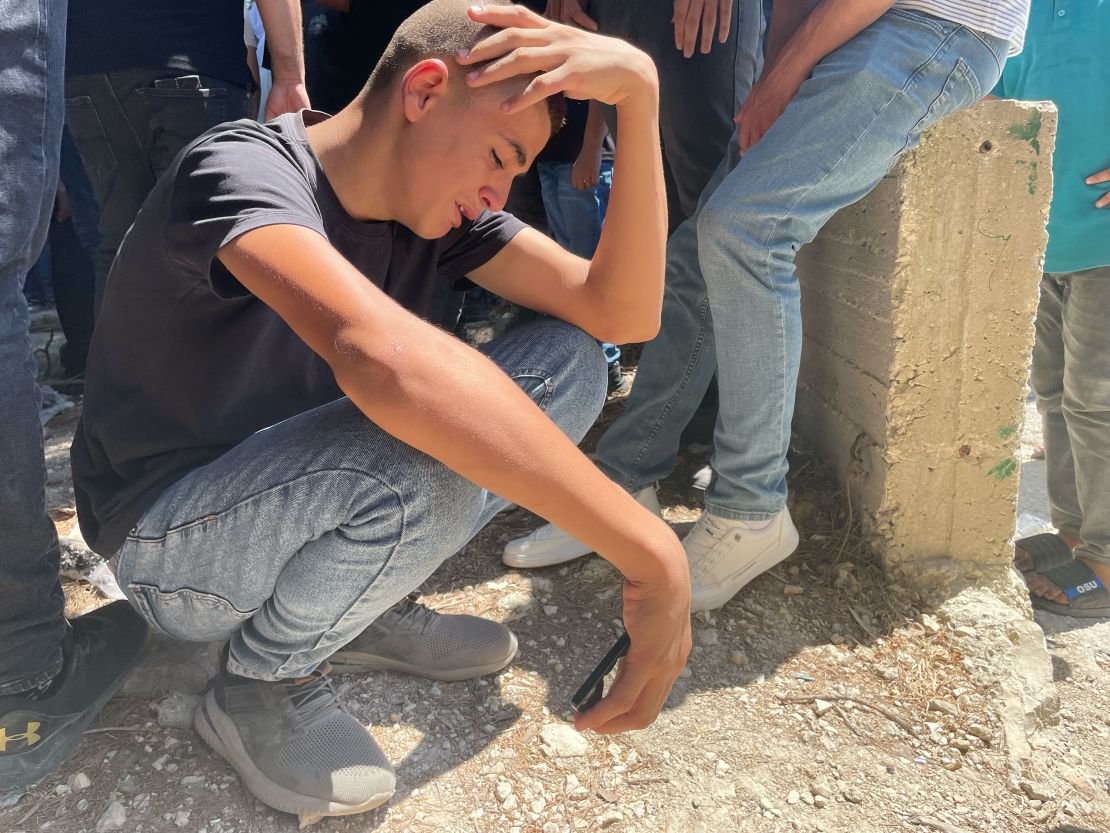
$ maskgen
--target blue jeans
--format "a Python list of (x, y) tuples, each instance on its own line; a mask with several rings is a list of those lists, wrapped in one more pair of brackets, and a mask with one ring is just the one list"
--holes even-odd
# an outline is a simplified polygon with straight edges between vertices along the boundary
[(668, 475), (673, 468), (681, 431), (697, 407), (716, 370), (720, 389), (720, 411), (714, 437), (714, 478), (706, 494), (706, 509), (721, 518), (767, 520), (785, 505), (788, 446), (802, 342), (799, 288), (793, 258), (836, 211), (868, 194), (906, 150), (917, 144), (921, 131), (943, 117), (975, 102), (996, 83), (1008, 46), (1005, 42), (923, 13), (893, 9), (820, 62), (767, 134), (740, 160), (735, 140), (707, 187), (695, 216), (682, 225), (669, 241), (662, 329), (645, 350), (625, 412), (599, 442), (598, 461), (605, 472), (632, 492)]
[[(592, 189), (577, 189), (571, 182), (572, 163), (542, 162), (537, 165), (544, 207), (552, 236), (566, 250), (585, 259), (592, 259), (599, 241), (612, 182), (612, 162), (602, 161), (598, 184)], [(607, 362), (619, 361), (621, 355), (619, 347), (610, 343), (600, 343)]]
[[(429, 577), (443, 561), (463, 547), (507, 502), (381, 430), (344, 398), (260, 431), (213, 462), (186, 475), (158, 498), (126, 540), (117, 566), (121, 587), (154, 629), (175, 638), (200, 641), (230, 639), (230, 671), (266, 681), (303, 676), (362, 631), (370, 622)], [(606, 368), (595, 341), (577, 328), (550, 318), (530, 323), (484, 345), (482, 350), (506, 373), (575, 441), (581, 440), (600, 412), (606, 392)]]
[(1104, 320), (1110, 305), (1110, 266), (1069, 273), (1045, 273), (1042, 279), (1031, 378), (1043, 424), (1048, 491), (1053, 525), (1083, 541), (1078, 555), (1110, 566), (1110, 422), (1110, 333)]
[(36, 383), (37, 368), (30, 347), (28, 309), (22, 294), (23, 279), (42, 248), (56, 191), (63, 112), (62, 88), (66, 15), (66, 0), (31, 2), (0, 0), (0, 126), (0, 167), (3, 193), (0, 199), (0, 583), (4, 596), (0, 609), (0, 694), (18, 693), (48, 681), (62, 665), (60, 642), (64, 632), (63, 599), (58, 579), (59, 553), (54, 526), (46, 513), (43, 437), (39, 419), (39, 395)]

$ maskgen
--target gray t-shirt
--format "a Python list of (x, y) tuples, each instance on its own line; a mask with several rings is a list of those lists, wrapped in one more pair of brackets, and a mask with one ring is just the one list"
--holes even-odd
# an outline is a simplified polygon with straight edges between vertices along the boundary
[(112, 268), (89, 355), (84, 410), (71, 451), (78, 515), (87, 542), (99, 553), (115, 552), (143, 513), (167, 487), (191, 471), (210, 462), (257, 431), (343, 396), (329, 367), (269, 307), (249, 293), (216, 258), (219, 248), (243, 233), (266, 225), (295, 224), (318, 232), (386, 294), (417, 315), (433, 316), (448, 285), (491, 259), (524, 225), (509, 214), (488, 212), (437, 240), (427, 241), (395, 222), (359, 222), (344, 211), (308, 143), (304, 119), (312, 123), (325, 116), (307, 112), (286, 115), (265, 126), (245, 120), (218, 126), (187, 147), (153, 189), (123, 243)]

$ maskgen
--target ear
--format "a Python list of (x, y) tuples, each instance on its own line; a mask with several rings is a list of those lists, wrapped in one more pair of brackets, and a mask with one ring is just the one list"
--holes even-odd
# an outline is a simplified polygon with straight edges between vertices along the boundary
[(411, 66), (402, 79), (402, 99), (404, 114), (407, 121), (414, 123), (420, 120), (436, 105), (446, 99), (449, 88), (449, 71), (444, 61), (434, 58), (426, 58)]

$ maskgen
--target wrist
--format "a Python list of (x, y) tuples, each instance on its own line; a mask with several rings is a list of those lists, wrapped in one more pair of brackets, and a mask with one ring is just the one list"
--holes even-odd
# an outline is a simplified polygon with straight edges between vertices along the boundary
[(628, 85), (628, 91), (625, 96), (615, 103), (618, 112), (625, 111), (639, 111), (658, 112), (659, 82), (657, 71), (653, 61), (645, 53), (635, 50), (635, 60), (629, 62), (629, 69), (632, 74), (632, 79)]

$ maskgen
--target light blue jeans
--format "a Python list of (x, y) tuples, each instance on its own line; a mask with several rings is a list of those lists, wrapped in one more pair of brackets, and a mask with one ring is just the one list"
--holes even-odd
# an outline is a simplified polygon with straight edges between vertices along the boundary
[(1110, 266), (1069, 273), (1047, 273), (1042, 277), (1031, 378), (1043, 424), (1048, 490), (1053, 526), (1084, 541), (1078, 555), (1110, 566), (1110, 366), (1110, 332), (1106, 318), (1110, 305)]
[[(155, 630), (184, 641), (230, 640), (229, 671), (266, 681), (304, 676), (432, 574), (440, 564), (466, 544), (507, 502), (475, 485), (442, 464), (385, 433), (344, 397), (254, 434), (210, 464), (193, 471), (165, 491), (130, 533), (120, 554), (116, 573), (127, 596)], [(606, 366), (595, 341), (579, 329), (549, 318), (523, 325), (481, 348), (568, 436), (579, 442), (599, 414), (606, 392)]]
[(892, 9), (846, 44), (822, 60), (766, 135), (740, 160), (735, 139), (702, 196), (697, 212), (669, 240), (662, 329), (645, 349), (625, 411), (598, 443), (598, 463), (609, 476), (633, 492), (670, 474), (683, 430), (717, 371), (721, 406), (714, 439), (714, 478), (706, 494), (706, 509), (721, 518), (767, 520), (785, 505), (788, 446), (802, 342), (799, 287), (793, 262), (798, 248), (811, 240), (836, 211), (866, 195), (930, 124), (977, 101), (997, 81), (1008, 45), (1003, 41), (923, 13)]

